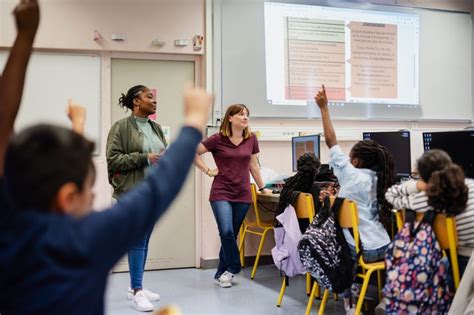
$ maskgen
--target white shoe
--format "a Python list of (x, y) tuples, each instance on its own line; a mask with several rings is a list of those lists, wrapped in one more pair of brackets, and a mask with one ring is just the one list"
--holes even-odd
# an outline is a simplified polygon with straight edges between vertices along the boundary
[[(147, 289), (143, 288), (142, 290), (149, 301), (156, 301), (160, 300), (160, 295)], [(127, 293), (127, 297), (129, 300), (133, 300), (134, 298), (134, 291), (130, 288), (129, 287)]]
[(220, 285), (220, 287), (224, 288), (228, 288), (232, 286), (232, 280), (234, 276), (233, 274), (227, 271), (226, 271), (217, 279), (214, 280), (217, 282), (215, 283)]
[(134, 296), (132, 303), (136, 310), (144, 312), (150, 312), (154, 310), (154, 308), (150, 301), (147, 298), (143, 290), (137, 292)]
[(355, 308), (353, 307), (345, 307), (345, 309), (346, 315), (354, 315), (355, 313)]

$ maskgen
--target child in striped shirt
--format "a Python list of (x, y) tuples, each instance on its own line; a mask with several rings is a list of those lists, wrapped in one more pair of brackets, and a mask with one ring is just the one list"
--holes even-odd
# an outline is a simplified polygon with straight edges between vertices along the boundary
[(456, 215), (456, 222), (458, 238), (458, 255), (460, 274), (462, 276), (472, 252), (474, 251), (474, 181), (470, 179), (465, 179), (463, 170), (458, 165), (454, 164), (448, 154), (441, 150), (431, 150), (424, 153), (417, 163), (417, 167), (420, 177), (418, 181), (412, 180), (399, 185), (395, 185), (389, 188), (386, 193), (386, 200), (392, 204), (394, 208), (398, 209), (405, 208), (411, 209), (417, 212), (423, 212), (434, 209), (444, 212), (448, 214)]

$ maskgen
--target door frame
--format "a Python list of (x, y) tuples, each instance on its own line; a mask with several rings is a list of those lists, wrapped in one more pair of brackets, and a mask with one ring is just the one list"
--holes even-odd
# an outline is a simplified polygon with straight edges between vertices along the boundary
[[(194, 81), (196, 86), (202, 86), (205, 77), (201, 55), (184, 55), (162, 54), (139, 53), (127, 52), (103, 52), (102, 57), (102, 100), (103, 104), (111, 104), (111, 67), (112, 59), (154, 60), (161, 61), (181, 61), (194, 62)], [(195, 206), (195, 268), (201, 268), (202, 239), (202, 210), (201, 206), (202, 202), (202, 179), (201, 172), (196, 171), (194, 176), (195, 192), (194, 190)], [(102, 106), (102, 116), (104, 119), (102, 134), (106, 135), (111, 124), (111, 115), (109, 106)]]

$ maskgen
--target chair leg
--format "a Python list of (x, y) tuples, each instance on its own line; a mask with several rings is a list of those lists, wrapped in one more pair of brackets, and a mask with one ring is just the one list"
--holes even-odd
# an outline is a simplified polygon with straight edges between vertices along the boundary
[(322, 300), (320, 304), (319, 311), (318, 310), (318, 315), (323, 315), (325, 310), (325, 308), (329, 293), (329, 290), (327, 289), (325, 289)]
[(375, 269), (368, 269), (366, 274), (364, 275), (364, 279), (360, 294), (356, 305), (355, 315), (359, 315), (361, 313), (362, 305), (364, 301), (364, 299), (368, 286), (371, 275), (374, 270), (375, 272)]
[(277, 307), (280, 307), (282, 302), (283, 297), (286, 289), (286, 278), (284, 275), (281, 288), (279, 296), (277, 302)]
[(379, 270), (381, 269), (377, 270), (378, 290), (379, 304), (382, 300), (382, 279), (381, 270)]
[(311, 278), (310, 273), (307, 272), (306, 275), (306, 292), (307, 296), (310, 296), (311, 292)]
[(245, 267), (245, 239), (246, 235), (247, 227), (244, 222), (244, 224), (241, 227), (239, 234), (240, 234), (239, 250), (241, 265), (243, 267)]
[(261, 252), (263, 248), (264, 243), (266, 236), (267, 232), (271, 229), (265, 229), (261, 237), (261, 238), (258, 250), (253, 268), (251, 275), (251, 279), (253, 280), (255, 276), (256, 271), (258, 264)]
[(316, 280), (313, 284), (313, 285), (310, 296), (309, 297), (307, 306), (306, 310), (305, 315), (309, 315), (313, 304), (317, 288), (317, 284)]

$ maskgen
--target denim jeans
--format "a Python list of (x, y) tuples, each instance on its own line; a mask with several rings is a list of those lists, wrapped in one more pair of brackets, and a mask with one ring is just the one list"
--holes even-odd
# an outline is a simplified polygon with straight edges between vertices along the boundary
[(240, 258), (238, 246), (236, 241), (240, 228), (250, 206), (250, 203), (244, 203), (224, 201), (211, 201), (211, 206), (215, 217), (219, 232), (221, 243), (221, 248), (219, 254), (219, 263), (215, 277), (217, 279), (226, 271), (236, 274), (240, 272), (241, 268)]
[(151, 235), (151, 231), (128, 251), (128, 258), (130, 274), (131, 286), (130, 284), (131, 289), (142, 289), (143, 287), (142, 283), (145, 265), (147, 257), (149, 240)]
[[(365, 262), (369, 263), (384, 260), (386, 250), (388, 246), (388, 244), (385, 246), (381, 247), (377, 249), (369, 250), (363, 250), (363, 251), (362, 255)], [(356, 258), (356, 249), (352, 245), (348, 244), (352, 258), (353, 258), (354, 262)], [(351, 289), (347, 289), (343, 294), (344, 299), (345, 298), (349, 298), (351, 295)]]

